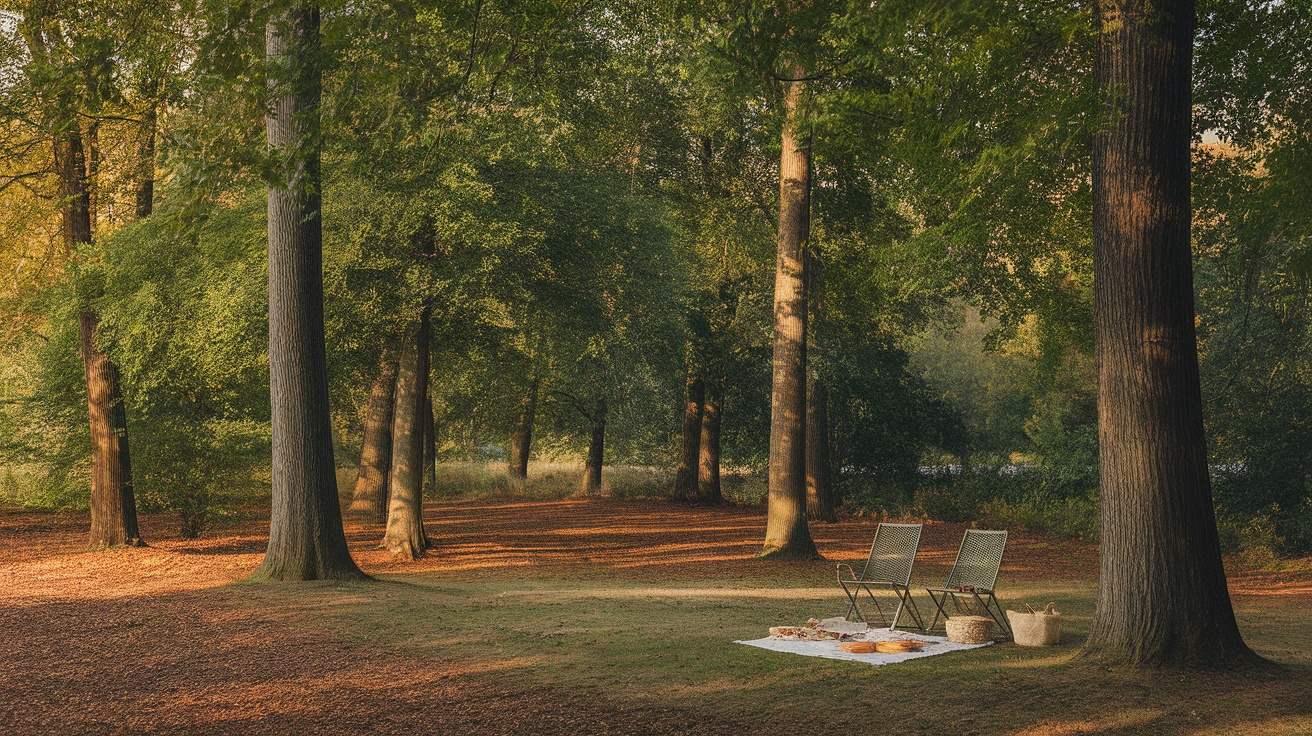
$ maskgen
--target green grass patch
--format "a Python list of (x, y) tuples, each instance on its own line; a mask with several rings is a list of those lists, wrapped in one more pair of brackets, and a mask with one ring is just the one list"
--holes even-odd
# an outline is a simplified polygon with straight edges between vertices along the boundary
[(250, 589), (262, 604), (294, 611), (299, 625), (325, 629), (343, 640), (496, 671), (534, 685), (597, 692), (611, 697), (769, 724), (762, 732), (864, 732), (877, 726), (895, 733), (1131, 733), (1308, 733), (1312, 720), (1312, 635), (1303, 606), (1275, 598), (1241, 598), (1238, 609), (1244, 632), (1259, 652), (1285, 666), (1280, 672), (1252, 674), (1146, 673), (1093, 666), (1076, 658), (1091, 616), (1094, 591), (1091, 583), (1002, 585), (1005, 603), (1054, 601), (1066, 617), (1062, 645), (1037, 650), (1004, 644), (881, 667), (776, 653), (731, 643), (766, 635), (767, 627), (843, 612), (844, 602), (819, 565), (780, 588), (771, 583), (773, 567), (763, 564), (760, 575), (743, 580), (693, 579), (649, 583), (608, 572), (592, 579), (448, 580), (421, 574), (388, 576), (379, 584)]

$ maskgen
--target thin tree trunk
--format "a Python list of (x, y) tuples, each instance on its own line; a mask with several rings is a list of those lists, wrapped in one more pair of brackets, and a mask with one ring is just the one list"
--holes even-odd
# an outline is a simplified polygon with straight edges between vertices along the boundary
[(85, 138), (86, 142), (87, 170), (86, 174), (87, 190), (87, 205), (90, 231), (93, 235), (98, 225), (99, 187), (98, 175), (100, 167), (99, 122), (94, 120), (87, 126)]
[[(92, 485), (90, 501), (91, 523), (89, 546), (94, 549), (123, 545), (141, 546), (131, 471), (125, 409), (117, 366), (97, 346), (98, 316), (88, 307), (79, 311), (79, 330), (87, 391), (89, 424), (92, 446)], [(70, 257), (92, 241), (91, 199), (81, 134), (75, 129), (66, 132), (57, 143), (55, 153), (60, 198), (63, 205), (63, 234), (67, 253)]]
[(703, 411), (703, 406), (705, 399), (705, 383), (701, 377), (691, 376), (686, 380), (685, 393), (685, 412), (682, 430), (682, 447), (681, 460), (676, 472), (674, 491), (675, 498), (683, 500), (697, 500), (699, 496), (698, 477)]
[(435, 419), (432, 400), (430, 396), (426, 395), (424, 400), (423, 415), (423, 486), (430, 491), (436, 488), (436, 474)]
[(152, 100), (144, 112), (138, 133), (137, 148), (137, 184), (135, 214), (138, 219), (149, 217), (153, 212), (153, 198), (156, 166), (155, 147), (158, 101)]
[[(804, 259), (809, 236), (810, 138), (803, 128), (801, 107), (803, 82), (786, 82), (780, 175), (780, 203), (774, 309), (773, 368), (766, 541), (759, 556), (784, 559), (812, 559), (818, 557), (806, 520), (805, 426), (806, 418), (806, 344), (807, 314)], [(793, 69), (795, 79), (805, 76), (800, 68)]]
[(806, 438), (807, 492), (807, 512), (810, 519), (831, 523), (836, 521), (836, 512), (830, 476), (830, 461), (829, 432), (827, 412), (827, 393), (823, 384), (813, 380), (808, 386), (808, 404)]
[(371, 390), (366, 414), (364, 438), (361, 460), (350, 510), (363, 513), (373, 523), (385, 523), (387, 513), (387, 486), (392, 462), (392, 432), (397, 365), (395, 361), (389, 360), (384, 362), (379, 375)]
[(583, 490), (583, 495), (591, 497), (600, 495), (602, 490), (602, 472), (604, 460), (604, 446), (607, 406), (606, 401), (602, 398), (598, 398), (592, 414), (589, 418), (591, 425), (591, 434), (588, 454), (585, 467)]
[(281, 161), (281, 181), (269, 184), (268, 195), (269, 346), (272, 444), (272, 501), (269, 542), (265, 560), (252, 577), (271, 580), (356, 579), (365, 577), (350, 556), (342, 526), (331, 437), (323, 316), (322, 249), (319, 150), (319, 11), (312, 4), (299, 3), (270, 19), (265, 34), (271, 99), (265, 119), (270, 152)]
[(81, 344), (88, 395), (88, 404), (93, 452), (90, 545), (96, 549), (120, 545), (142, 546), (138, 524), (131, 472), (125, 408), (121, 394), (118, 367), (95, 345), (99, 319), (92, 310), (83, 310), (79, 315)]
[(510, 450), (508, 468), (510, 476), (514, 478), (526, 479), (531, 448), (531, 442), (539, 385), (539, 381), (536, 377), (531, 380), (528, 393), (521, 401), (518, 421), (510, 439)]
[(1194, 22), (1193, 0), (1102, 2), (1097, 68), (1099, 90), (1108, 120), (1095, 137), (1093, 164), (1096, 352), (1099, 381), (1101, 536), (1100, 586), (1086, 652), (1098, 658), (1146, 666), (1239, 666), (1256, 660), (1241, 638), (1233, 614), (1220, 553), (1209, 482), (1195, 335), (1190, 230), (1191, 59)]
[(423, 418), (427, 395), (429, 368), (429, 320), (425, 312), (408, 341), (399, 364), (396, 386), (393, 428), (393, 461), (389, 487), (389, 510), (386, 530), (381, 547), (405, 559), (417, 559), (425, 555), (429, 545), (423, 524), (422, 511)]
[(720, 453), (721, 401), (717, 384), (711, 382), (706, 389), (702, 415), (698, 480), (698, 498), (702, 503), (717, 504), (722, 503), (722, 496), (720, 480)]

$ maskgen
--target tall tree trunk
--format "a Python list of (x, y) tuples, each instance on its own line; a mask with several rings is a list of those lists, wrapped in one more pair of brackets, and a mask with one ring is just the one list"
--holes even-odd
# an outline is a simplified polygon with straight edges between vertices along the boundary
[(518, 421), (510, 439), (510, 448), (508, 470), (511, 477), (515, 478), (526, 479), (531, 448), (531, 439), (535, 416), (539, 385), (539, 379), (535, 377), (531, 380), (528, 392), (521, 401)]
[(706, 388), (702, 417), (698, 477), (698, 498), (702, 503), (717, 504), (722, 502), (720, 478), (720, 452), (721, 400), (717, 383), (711, 382)]
[[(91, 523), (89, 547), (98, 549), (120, 545), (141, 545), (131, 472), (125, 408), (122, 396), (117, 366), (97, 347), (98, 317), (88, 305), (79, 311), (79, 330), (87, 391), (89, 426), (92, 444), (92, 485), (90, 501)], [(77, 129), (70, 129), (61, 136), (55, 148), (56, 167), (59, 179), (59, 193), (63, 210), (63, 234), (66, 250), (70, 257), (92, 241), (91, 197), (82, 138)]]
[(588, 417), (591, 425), (591, 434), (589, 448), (585, 468), (583, 488), (583, 495), (591, 497), (600, 495), (602, 488), (602, 472), (604, 460), (604, 445), (607, 409), (605, 398), (597, 398), (592, 414)]
[(138, 219), (149, 217), (153, 212), (153, 200), (156, 162), (155, 147), (158, 101), (152, 99), (143, 115), (138, 132), (137, 149), (136, 201), (135, 214)]
[(385, 535), (381, 546), (396, 555), (411, 560), (425, 556), (429, 543), (423, 526), (422, 507), (423, 419), (427, 400), (430, 344), (428, 315), (424, 313), (408, 341), (399, 364), (396, 386), (393, 428), (393, 461), (389, 487), (389, 510)]
[[(768, 491), (768, 511), (765, 543), (759, 556), (784, 559), (812, 559), (818, 557), (806, 520), (805, 424), (806, 410), (806, 345), (807, 313), (804, 258), (809, 236), (810, 138), (804, 127), (802, 111), (803, 82), (786, 82), (780, 175), (780, 202), (774, 308), (773, 366)], [(793, 68), (794, 78), (805, 76), (800, 68)]]
[(1208, 474), (1195, 335), (1190, 230), (1191, 61), (1194, 19), (1193, 0), (1127, 0), (1100, 4), (1101, 32), (1098, 43), (1097, 80), (1107, 121), (1095, 138), (1093, 165), (1095, 278), (1094, 295), (1100, 450), (1101, 536), (1100, 586), (1086, 652), (1100, 658), (1146, 666), (1179, 665), (1237, 666), (1256, 659), (1238, 634), (1220, 554)]
[(266, 50), (271, 98), (265, 119), (270, 152), (281, 161), (281, 180), (268, 186), (269, 347), (272, 443), (272, 503), (268, 552), (253, 578), (273, 580), (358, 579), (365, 577), (350, 556), (342, 526), (330, 425), (323, 314), (319, 107), (321, 86), (319, 68), (319, 12), (313, 4), (299, 3), (270, 19), (266, 29)]
[(432, 398), (426, 394), (424, 399), (423, 416), (423, 487), (430, 490), (436, 489), (436, 474), (435, 419)]
[(361, 460), (350, 510), (364, 513), (371, 522), (385, 523), (387, 514), (387, 486), (392, 463), (392, 432), (397, 363), (391, 359), (383, 363), (378, 377), (372, 386), (366, 414), (364, 438)]
[(684, 420), (682, 430), (682, 447), (681, 460), (676, 472), (674, 494), (676, 498), (690, 501), (699, 499), (698, 480), (703, 413), (703, 406), (705, 399), (705, 384), (702, 378), (690, 375), (686, 381), (685, 395), (686, 399)]

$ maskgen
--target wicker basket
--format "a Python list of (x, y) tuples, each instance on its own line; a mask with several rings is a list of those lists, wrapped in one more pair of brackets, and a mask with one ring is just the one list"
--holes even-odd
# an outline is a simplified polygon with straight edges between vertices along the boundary
[(979, 616), (957, 616), (948, 618), (946, 625), (947, 638), (952, 642), (966, 644), (983, 644), (991, 641), (992, 637), (993, 620), (989, 617)]
[(1007, 614), (1015, 643), (1021, 646), (1048, 646), (1060, 643), (1062, 617), (1055, 609), (1055, 603), (1050, 602), (1044, 610), (1036, 611), (1026, 603), (1027, 613), (1008, 610)]

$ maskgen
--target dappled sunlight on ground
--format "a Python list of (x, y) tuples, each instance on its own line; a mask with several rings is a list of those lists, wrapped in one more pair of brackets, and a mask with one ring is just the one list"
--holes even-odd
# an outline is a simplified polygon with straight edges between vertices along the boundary
[[(872, 519), (813, 525), (822, 561), (786, 563), (756, 561), (765, 519), (761, 509), (597, 500), (426, 503), (424, 519), (435, 546), (423, 560), (401, 562), (377, 547), (383, 527), (347, 517), (346, 532), (355, 559), (381, 583), (234, 585), (260, 565), (268, 520), (253, 519), (221, 528), (197, 540), (180, 540), (171, 516), (143, 517), (146, 547), (85, 554), (86, 516), (0, 509), (0, 721), (8, 734), (83, 733), (343, 734), (435, 732), (481, 734), (776, 734), (854, 732), (895, 711), (896, 732), (1046, 734), (1221, 733), (1312, 733), (1298, 697), (1312, 698), (1302, 611), (1312, 600), (1312, 565), (1296, 562), (1263, 570), (1229, 560), (1241, 623), (1270, 654), (1304, 668), (1265, 683), (1197, 677), (1158, 683), (1121, 673), (1091, 676), (1071, 662), (1087, 628), (1097, 569), (1094, 545), (1013, 532), (998, 587), (1005, 607), (1055, 600), (1068, 607), (1065, 646), (1052, 652), (996, 646), (973, 658), (957, 657), (889, 672), (851, 669), (849, 663), (764, 657), (729, 642), (808, 611), (840, 613), (846, 602), (831, 581), (835, 562), (862, 561), (875, 531)], [(927, 523), (916, 568), (917, 585), (942, 583), (966, 525)], [(876, 710), (825, 709), (819, 722), (815, 705), (835, 698)], [(916, 703), (926, 689), (943, 708), (931, 714)], [(937, 673), (958, 685), (942, 690)]]

